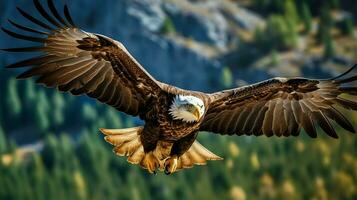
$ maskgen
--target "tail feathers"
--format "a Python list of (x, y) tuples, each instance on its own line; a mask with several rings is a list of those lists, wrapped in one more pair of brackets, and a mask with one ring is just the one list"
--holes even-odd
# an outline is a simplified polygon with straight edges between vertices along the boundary
[(224, 159), (216, 155), (204, 147), (197, 141), (195, 141), (187, 152), (180, 156), (178, 162), (177, 170), (194, 167), (192, 166), (197, 165), (205, 165), (208, 159), (209, 160), (222, 160)]
[(134, 128), (120, 129), (100, 129), (101, 132), (105, 135), (106, 135), (104, 139), (109, 143), (113, 145), (114, 146), (113, 151), (116, 155), (121, 156), (126, 156), (128, 157), (127, 161), (132, 164), (140, 164), (144, 157), (145, 156), (144, 149), (140, 140), (140, 135), (143, 129), (143, 127), (132, 127)]

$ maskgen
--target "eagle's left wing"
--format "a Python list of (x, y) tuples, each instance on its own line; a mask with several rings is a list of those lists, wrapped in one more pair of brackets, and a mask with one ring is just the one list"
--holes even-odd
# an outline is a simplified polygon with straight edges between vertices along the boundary
[(336, 138), (338, 137), (331, 123), (331, 119), (336, 122), (345, 129), (351, 132), (355, 133), (353, 126), (346, 118), (336, 107), (342, 107), (351, 110), (357, 110), (357, 102), (346, 99), (344, 95), (357, 95), (357, 87), (351, 87), (350, 84), (357, 80), (357, 76), (355, 75), (349, 78), (342, 78), (351, 72), (357, 65), (341, 76), (328, 80), (315, 80), (300, 78), (287, 79), (283, 78), (276, 78), (253, 85), (226, 91), (215, 93), (210, 95), (212, 101), (201, 126), (201, 131), (207, 131), (222, 134), (252, 135), (281, 136), (298, 136), (302, 127), (310, 137), (317, 137), (316, 126), (314, 125), (318, 125), (330, 136)]
[(47, 12), (41, 4), (39, 0), (33, 0), (35, 6), (44, 19), (50, 23), (46, 23), (32, 16), (18, 7), (18, 11), (27, 19), (44, 30), (35, 29), (18, 24), (10, 20), (9, 21), (13, 26), (20, 30), (38, 35), (36, 36), (14, 32), (2, 27), (4, 32), (13, 37), (24, 40), (39, 43), (39, 46), (19, 48), (2, 49), (9, 52), (41, 52), (42, 55), (9, 65), (8, 68), (25, 68), (26, 70), (16, 78), (40, 77), (36, 81), (47, 86), (57, 88), (61, 91), (69, 92), (75, 95), (85, 94), (102, 102), (114, 107), (118, 110), (134, 116), (145, 114), (148, 106), (158, 95), (161, 90), (160, 83), (153, 78), (130, 54), (121, 43), (102, 35), (89, 33), (82, 30), (75, 26), (69, 14), (67, 6), (64, 7), (64, 19), (58, 12), (55, 7), (53, 0), (47, 0), (48, 7), (51, 12)]

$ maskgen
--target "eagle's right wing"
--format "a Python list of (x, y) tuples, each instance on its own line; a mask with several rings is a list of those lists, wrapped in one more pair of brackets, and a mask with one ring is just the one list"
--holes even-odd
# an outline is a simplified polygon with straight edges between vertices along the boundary
[(334, 79), (326, 80), (317, 80), (301, 78), (277, 78), (252, 85), (216, 93), (210, 95), (211, 103), (201, 126), (201, 131), (207, 131), (222, 134), (252, 135), (281, 136), (298, 136), (302, 127), (310, 137), (317, 137), (316, 125), (320, 126), (329, 136), (336, 138), (338, 137), (331, 123), (331, 120), (335, 121), (345, 129), (351, 132), (355, 133), (353, 126), (349, 121), (336, 107), (343, 107), (350, 110), (357, 110), (357, 102), (346, 99), (345, 95), (357, 96), (357, 88), (350, 85), (357, 80), (357, 75), (352, 76), (345, 78), (357, 65), (344, 74)]
[(85, 32), (75, 26), (69, 14), (67, 6), (64, 7), (64, 18), (59, 14), (54, 5), (53, 0), (48, 0), (48, 7), (52, 14), (51, 16), (42, 6), (38, 0), (34, 0), (34, 4), (39, 12), (52, 26), (49, 25), (33, 17), (20, 8), (17, 9), (23, 16), (46, 31), (39, 30), (23, 26), (10, 20), (8, 21), (16, 28), (39, 35), (39, 37), (28, 36), (13, 32), (5, 28), (1, 28), (7, 34), (18, 39), (39, 43), (41, 46), (19, 48), (2, 49), (9, 52), (43, 52), (41, 56), (32, 58), (9, 65), (8, 68), (17, 68), (28, 67), (26, 71), (17, 77), (21, 79), (35, 76), (38, 77), (37, 83), (41, 83), (49, 87), (55, 87), (62, 91), (70, 92), (75, 95), (85, 94), (102, 102), (112, 106), (125, 113), (136, 116), (144, 112), (152, 99), (157, 97), (161, 90), (160, 83), (150, 76), (130, 54), (121, 43), (104, 36)]

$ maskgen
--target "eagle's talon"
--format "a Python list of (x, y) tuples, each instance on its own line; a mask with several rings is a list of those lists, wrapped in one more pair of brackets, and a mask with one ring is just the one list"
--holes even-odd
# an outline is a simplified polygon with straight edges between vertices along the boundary
[(165, 169), (164, 173), (167, 175), (170, 175), (171, 173)]
[(155, 155), (151, 152), (150, 152), (146, 154), (145, 155), (145, 156), (143, 160), (142, 161), (141, 165), (149, 171), (149, 173), (154, 174), (156, 174), (156, 171), (159, 166), (159, 162)]
[(174, 156), (172, 156), (166, 160), (164, 165), (165, 167), (165, 171), (164, 171), (166, 175), (169, 175), (176, 171), (178, 162), (178, 158), (175, 154)]

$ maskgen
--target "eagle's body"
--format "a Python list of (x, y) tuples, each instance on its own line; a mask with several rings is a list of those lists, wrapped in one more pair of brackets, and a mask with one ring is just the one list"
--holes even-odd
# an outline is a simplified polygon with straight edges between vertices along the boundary
[(34, 4), (39, 12), (53, 27), (33, 17), (24, 11), (18, 8), (19, 12), (26, 18), (46, 30), (45, 31), (29, 28), (9, 20), (12, 25), (19, 29), (41, 35), (36, 37), (19, 34), (2, 28), (4, 32), (16, 38), (33, 42), (40, 43), (40, 46), (4, 49), (9, 52), (42, 52), (43, 55), (18, 62), (6, 67), (11, 68), (30, 67), (17, 78), (39, 77), (37, 82), (64, 92), (69, 92), (74, 95), (86, 95), (115, 108), (120, 111), (133, 116), (139, 116), (146, 124), (142, 127), (134, 127), (126, 129), (99, 129), (106, 135), (105, 140), (114, 146), (114, 152), (121, 156), (127, 156), (130, 163), (139, 164), (151, 173), (160, 168), (169, 174), (180, 169), (191, 167), (195, 164), (202, 165), (208, 160), (217, 160), (222, 159), (207, 150), (196, 141), (197, 134), (202, 131), (228, 135), (235, 135), (298, 136), (302, 128), (311, 137), (317, 137), (316, 125), (320, 126), (330, 137), (338, 137), (331, 122), (334, 121), (346, 130), (355, 133), (354, 128), (348, 120), (336, 107), (341, 107), (351, 110), (357, 110), (357, 102), (346, 99), (344, 95), (357, 95), (357, 88), (351, 86), (357, 79), (356, 75), (349, 76), (354, 67), (345, 73), (333, 79), (319, 80), (300, 78), (275, 78), (252, 85), (210, 94), (200, 92), (184, 90), (155, 80), (130, 54), (121, 43), (103, 35), (88, 33), (76, 27), (71, 18), (66, 5), (64, 11), (65, 19), (59, 14), (51, 0), (47, 0), (51, 15), (41, 5), (38, 0), (34, 0)]

